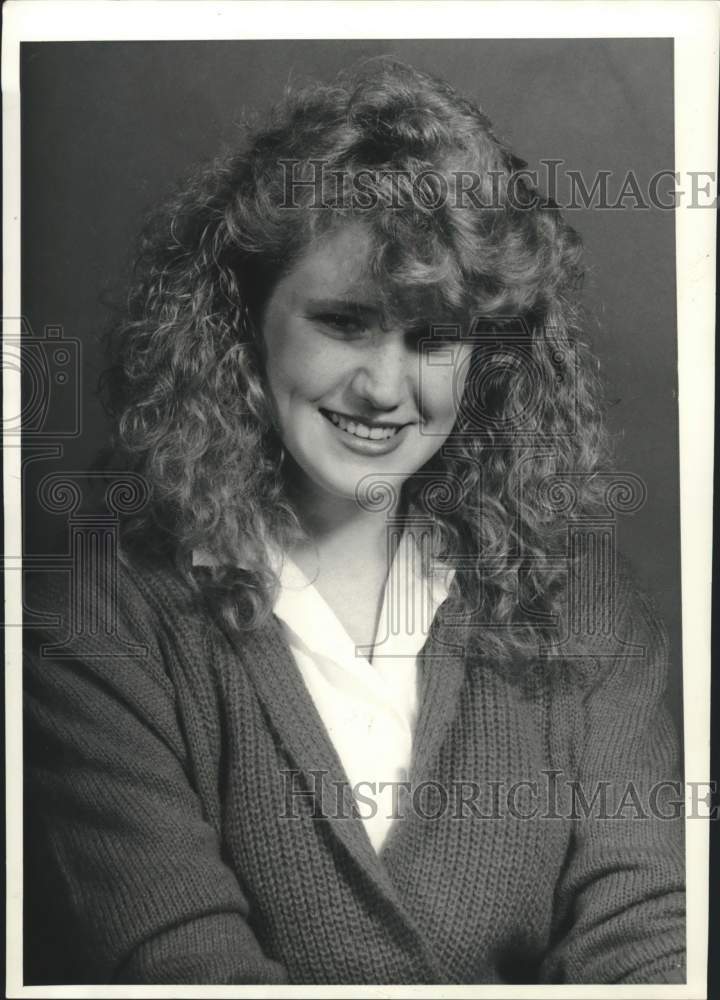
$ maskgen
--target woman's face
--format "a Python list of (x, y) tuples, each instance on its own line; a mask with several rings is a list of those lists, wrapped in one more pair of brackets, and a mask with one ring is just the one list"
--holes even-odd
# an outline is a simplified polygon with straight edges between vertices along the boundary
[(470, 345), (443, 342), (441, 350), (421, 351), (420, 340), (429, 336), (429, 328), (419, 332), (383, 315), (379, 285), (367, 272), (372, 237), (360, 222), (349, 222), (312, 245), (275, 287), (267, 303), (262, 327), (266, 374), (284, 446), (306, 478), (305, 487), (352, 498), (361, 479), (370, 474), (390, 474), (396, 485), (420, 469), (444, 443), (453, 427), (462, 392)]

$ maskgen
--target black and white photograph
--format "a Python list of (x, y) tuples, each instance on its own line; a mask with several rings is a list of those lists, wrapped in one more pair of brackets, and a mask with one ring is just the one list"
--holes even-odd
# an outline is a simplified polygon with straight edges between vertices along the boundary
[[(707, 996), (708, 842), (714, 787), (708, 767), (719, 6), (711, 3), (83, 3), (19, 0), (4, 7), (4, 301), (3, 316), (8, 874), (7, 995), (104, 997), (121, 987), (236, 987), (232, 996), (361, 996), (465, 986), (468, 996), (553, 996), (553, 987), (606, 987), (598, 996)], [(602, 32), (582, 15), (605, 11)]]

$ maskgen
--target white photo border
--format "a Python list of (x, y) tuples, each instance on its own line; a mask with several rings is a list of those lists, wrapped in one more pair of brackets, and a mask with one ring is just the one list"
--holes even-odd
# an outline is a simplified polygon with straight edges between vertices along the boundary
[[(281, 0), (215, 3), (202, 0), (127, 0), (121, 4), (102, 0), (8, 0), (3, 9), (3, 316), (20, 318), (20, 121), (19, 58), (21, 41), (302, 39), (667, 37), (674, 39), (676, 171), (683, 177), (694, 171), (711, 171), (716, 185), (718, 88), (717, 74), (720, 8), (717, 3), (676, 0), (619, 3), (585, 0), (486, 2), (482, 0), (393, 2), (370, 0)], [(682, 203), (676, 210), (676, 243), (685, 773), (687, 785), (709, 783), (711, 586), (712, 555), (716, 211), (695, 210)], [(9, 997), (478, 997), (526, 997), (705, 998), (707, 987), (709, 822), (686, 818), (688, 980), (686, 985), (548, 986), (364, 986), (360, 987), (160, 986), (24, 986), (22, 966), (22, 806), (21, 629), (9, 629), (6, 635), (6, 803), (7, 807), (6, 990)], [(20, 448), (4, 448), (5, 552), (21, 536)], [(20, 373), (3, 361), (4, 420), (20, 411)], [(20, 573), (5, 571), (6, 620), (21, 621)], [(20, 320), (4, 319), (3, 330), (18, 337)]]

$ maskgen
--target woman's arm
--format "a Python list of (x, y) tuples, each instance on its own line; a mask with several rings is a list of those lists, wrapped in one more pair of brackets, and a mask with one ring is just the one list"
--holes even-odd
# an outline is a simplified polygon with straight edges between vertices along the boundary
[(668, 665), (667, 634), (645, 601), (625, 579), (617, 591), (617, 635), (646, 647), (643, 658), (619, 658), (601, 670), (602, 677), (584, 699), (584, 745), (580, 750), (578, 779), (588, 804), (605, 781), (608, 806), (603, 819), (599, 798), (586, 819), (578, 807), (572, 848), (556, 894), (555, 942), (542, 967), (544, 981), (595, 983), (617, 982), (636, 983), (685, 982), (684, 821), (676, 804), (684, 801), (680, 787), (660, 783), (680, 780), (676, 736), (664, 699)]
[[(121, 615), (117, 634), (148, 646), (146, 657), (122, 655), (124, 648), (111, 636), (104, 635), (102, 620), (96, 637), (82, 654), (58, 660), (42, 653), (41, 646), (51, 640), (48, 633), (29, 632), (26, 639), (25, 766), (29, 855), (25, 859), (26, 875), (34, 884), (36, 905), (49, 905), (55, 934), (76, 952), (73, 956), (85, 982), (164, 983), (266, 983), (287, 981), (284, 967), (264, 955), (248, 924), (249, 906), (236, 877), (222, 858), (219, 838), (189, 780), (184, 741), (175, 710), (174, 693), (148, 632), (137, 628), (137, 616)], [(33, 599), (36, 610), (59, 611), (47, 603)], [(42, 901), (46, 885), (53, 898)]]

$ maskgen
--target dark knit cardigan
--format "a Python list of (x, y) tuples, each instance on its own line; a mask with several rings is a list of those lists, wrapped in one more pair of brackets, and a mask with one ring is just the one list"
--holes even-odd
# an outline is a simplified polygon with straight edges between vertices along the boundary
[[(276, 620), (234, 640), (196, 602), (172, 568), (120, 566), (116, 602), (99, 592), (84, 609), (93, 634), (73, 637), (66, 575), (49, 572), (28, 587), (25, 607), (58, 624), (26, 629), (26, 982), (397, 984), (683, 982), (685, 953), (682, 824), (655, 785), (677, 777), (677, 743), (663, 699), (667, 667), (666, 636), (645, 602), (623, 577), (618, 584), (616, 633), (645, 655), (610, 659), (589, 655), (512, 672), (461, 654), (447, 601), (419, 658), (420, 702), (410, 779), (414, 787), (426, 782), (420, 806), (397, 820), (378, 857), (357, 815), (343, 769)], [(600, 782), (612, 793), (604, 814), (590, 802)], [(583, 810), (569, 783), (577, 780), (590, 808)]]

